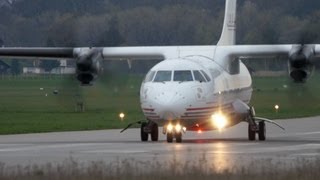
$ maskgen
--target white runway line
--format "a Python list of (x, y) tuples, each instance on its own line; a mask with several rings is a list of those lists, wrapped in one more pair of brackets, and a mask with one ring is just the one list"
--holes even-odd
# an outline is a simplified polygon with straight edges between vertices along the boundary
[(75, 147), (88, 146), (92, 147), (93, 146), (102, 145), (104, 144), (96, 143), (84, 143), (80, 144), (59, 144), (51, 145), (53, 144), (47, 145), (35, 145), (29, 144), (28, 147), (22, 146), (24, 147), (6, 148), (0, 149), (0, 152), (10, 152), (27, 151), (36, 151), (48, 149), (53, 149), (70, 148)]
[(314, 157), (319, 157), (320, 156), (320, 152), (318, 153), (302, 153), (292, 154), (289, 156), (309, 156), (313, 158)]
[(271, 147), (259, 148), (261, 147), (249, 149), (244, 150), (232, 151), (217, 150), (211, 151), (206, 151), (207, 153), (218, 154), (239, 154), (258, 153), (272, 153), (279, 152), (292, 151), (311, 150), (320, 150), (320, 144), (304, 144), (300, 145), (285, 146), (275, 147)]
[(140, 153), (147, 153), (150, 151), (138, 150), (118, 150), (116, 149), (112, 150), (108, 150), (104, 149), (106, 150), (100, 150), (86, 151), (82, 151), (79, 153), (91, 153), (96, 154), (103, 153), (118, 154), (129, 154), (133, 153), (131, 154)]

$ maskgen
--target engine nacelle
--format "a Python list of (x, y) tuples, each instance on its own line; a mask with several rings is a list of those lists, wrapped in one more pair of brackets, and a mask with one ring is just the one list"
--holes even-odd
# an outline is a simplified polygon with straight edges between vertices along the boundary
[(76, 73), (78, 74), (76, 75), (78, 80), (81, 82), (81, 85), (91, 85), (91, 81), (92, 82), (96, 79), (97, 75), (97, 74), (85, 72), (86, 73), (81, 72), (80, 73)]
[(101, 53), (94, 51), (95, 52), (90, 52), (79, 56), (76, 65), (76, 69), (77, 78), (81, 83), (83, 85), (91, 85), (92, 81), (94, 81), (97, 77), (101, 69)]
[(289, 66), (289, 73), (290, 77), (294, 80), (294, 82), (301, 83), (302, 83), (306, 82), (312, 73), (314, 68), (314, 66), (312, 65), (305, 65), (305, 67), (303, 68), (295, 68), (291, 66)]
[(288, 62), (289, 69), (289, 73), (290, 77), (294, 80), (294, 82), (300, 83), (304, 83), (309, 78), (313, 71), (314, 67), (311, 60), (314, 54), (314, 50), (312, 46), (296, 46), (290, 51), (289, 58), (289, 64)]

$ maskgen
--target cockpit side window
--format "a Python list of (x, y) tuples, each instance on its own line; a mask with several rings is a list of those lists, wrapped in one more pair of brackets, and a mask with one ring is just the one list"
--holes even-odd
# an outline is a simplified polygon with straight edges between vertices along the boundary
[(150, 71), (146, 76), (144, 82), (151, 82), (153, 80), (155, 73), (155, 71)]
[(198, 71), (196, 70), (197, 71), (193, 71), (195, 81), (204, 82), (206, 82), (206, 80), (202, 74)]
[(208, 82), (211, 81), (210, 77), (208, 75), (205, 71), (201, 70), (202, 73), (205, 77)]
[(193, 81), (193, 79), (192, 74), (190, 70), (183, 70), (181, 71), (174, 71), (174, 81), (184, 82), (185, 81)]
[(154, 79), (154, 82), (160, 82), (171, 81), (172, 71), (158, 71)]

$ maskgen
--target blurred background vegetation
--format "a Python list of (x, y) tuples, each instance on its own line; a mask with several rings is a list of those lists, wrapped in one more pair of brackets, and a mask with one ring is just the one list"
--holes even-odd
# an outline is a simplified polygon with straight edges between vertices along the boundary
[[(193, 0), (137, 0), (133, 1), (129, 0), (57, 0), (53, 1), (33, 0), (0, 0), (0, 46), (13, 46), (17, 47), (32, 46), (61, 46), (65, 47), (98, 46), (181, 45), (215, 45), (220, 35), (224, 13), (224, 0), (203, 0), (199, 1)], [(305, 1), (301, 0), (282, 1), (278, 0), (242, 0), (238, 2), (237, 44), (265, 44), (288, 43), (319, 43), (320, 37), (320, 1), (316, 0)], [(248, 61), (247, 64), (252, 68), (277, 70), (286, 68), (285, 63), (277, 63), (273, 61), (258, 63)], [(145, 73), (154, 62), (147, 64), (141, 63), (133, 72)], [(108, 67), (117, 71), (128, 72), (128, 68), (121, 68), (124, 66), (112, 62)], [(19, 62), (7, 62), (15, 68), (15, 74), (19, 74)]]
[[(5, 46), (96, 46), (139, 45), (182, 45), (215, 44), (218, 40), (220, 34), (224, 12), (224, 0), (203, 0), (199, 1), (193, 0), (137, 0), (133, 1), (129, 0), (57, 0), (53, 1), (33, 0), (2, 0), (0, 4), (0, 38)], [(320, 13), (320, 2), (316, 0), (310, 0), (306, 1), (300, 0), (283, 1), (277, 0), (240, 0), (238, 4), (238, 44), (299, 43), (303, 40), (307, 43), (318, 42), (320, 37), (320, 25), (319, 21)]]

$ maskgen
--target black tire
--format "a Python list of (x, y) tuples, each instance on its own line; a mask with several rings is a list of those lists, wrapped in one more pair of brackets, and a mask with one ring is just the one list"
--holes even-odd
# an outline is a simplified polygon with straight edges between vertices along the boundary
[(261, 121), (263, 122), (259, 122), (259, 130), (258, 134), (260, 142), (261, 141), (265, 141), (266, 139), (266, 127), (265, 122)]
[(168, 143), (172, 143), (173, 141), (173, 133), (171, 132), (170, 134), (168, 131), (167, 136), (167, 141)]
[(151, 133), (151, 140), (154, 141), (158, 141), (159, 134), (158, 129), (158, 125), (157, 124), (153, 124), (152, 126)]
[(144, 132), (144, 127), (148, 124), (144, 122), (141, 124), (141, 141), (144, 141), (142, 142), (147, 141), (148, 141), (148, 133)]
[(252, 125), (249, 124), (248, 127), (248, 138), (250, 141), (254, 141), (256, 138), (256, 132), (252, 129)]
[(177, 143), (181, 143), (182, 141), (182, 133), (180, 132), (181, 133), (177, 133), (175, 137), (176, 137), (176, 141)]

